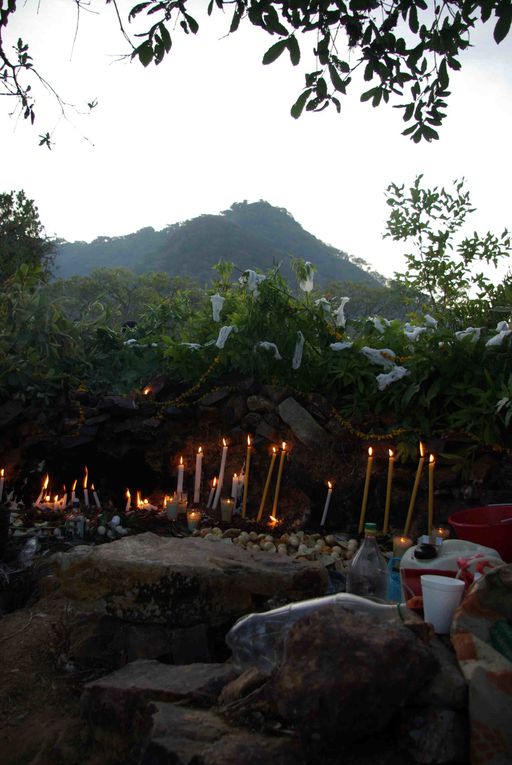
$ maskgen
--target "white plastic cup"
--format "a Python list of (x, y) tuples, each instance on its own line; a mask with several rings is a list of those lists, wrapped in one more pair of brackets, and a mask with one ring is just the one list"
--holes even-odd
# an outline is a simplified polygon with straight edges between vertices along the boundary
[(422, 575), (421, 580), (424, 614), (424, 620), (433, 625), (435, 632), (439, 634), (449, 634), (454, 613), (462, 598), (465, 586), (462, 580), (450, 577), (437, 575)]

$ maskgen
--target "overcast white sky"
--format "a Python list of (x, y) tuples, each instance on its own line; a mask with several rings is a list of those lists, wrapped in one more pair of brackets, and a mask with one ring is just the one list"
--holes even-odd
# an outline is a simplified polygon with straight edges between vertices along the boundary
[[(364, 259), (387, 277), (402, 267), (402, 245), (381, 240), (387, 213), (383, 192), (391, 181), (410, 183), (419, 172), (433, 185), (444, 185), (464, 175), (478, 211), (471, 218), (470, 229), (499, 231), (512, 224), (510, 137), (512, 133), (512, 39), (497, 46), (491, 40), (491, 28), (474, 36), (476, 47), (464, 57), (462, 71), (452, 77), (448, 116), (438, 142), (418, 146), (402, 135), (401, 111), (359, 103), (359, 91), (342, 101), (342, 115), (330, 110), (293, 120), (288, 111), (302, 89), (304, 68), (293, 68), (285, 56), (268, 68), (261, 65), (262, 54), (276, 40), (249, 25), (226, 39), (229, 18), (208, 21), (196, 37), (175, 33), (173, 51), (161, 65), (144, 70), (137, 62), (118, 61), (118, 54), (128, 50), (115, 22), (113, 5), (93, 4), (101, 13), (83, 13), (72, 52), (76, 15), (73, 0), (28, 0), (18, 11), (10, 33), (29, 42), (35, 62), (61, 96), (87, 111), (86, 103), (98, 98), (98, 106), (84, 117), (69, 111), (69, 121), (59, 121), (50, 99), (38, 102), (36, 127), (8, 117), (7, 98), (0, 99), (0, 192), (22, 188), (37, 203), (46, 232), (72, 241), (127, 234), (148, 225), (157, 228), (204, 213), (217, 213), (237, 201), (263, 199), (287, 209), (308, 230), (326, 242)], [(53, 151), (38, 147), (37, 134), (55, 128)], [(120, 8), (128, 9), (135, 3), (120, 1)]]

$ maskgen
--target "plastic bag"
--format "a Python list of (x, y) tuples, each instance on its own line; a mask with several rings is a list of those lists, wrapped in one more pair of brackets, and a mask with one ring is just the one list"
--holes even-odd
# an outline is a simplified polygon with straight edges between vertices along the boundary
[(39, 544), (36, 537), (30, 537), (25, 543), (19, 555), (18, 560), (19, 563), (22, 568), (26, 568), (33, 565), (35, 555), (39, 548)]
[(372, 615), (382, 621), (402, 619), (400, 609), (408, 611), (403, 604), (392, 604), (380, 603), (349, 593), (339, 593), (332, 595), (293, 603), (267, 612), (250, 614), (238, 620), (226, 636), (226, 643), (232, 652), (234, 662), (239, 665), (256, 667), (268, 673), (281, 661), (285, 637), (294, 623), (315, 610), (324, 606), (338, 606), (347, 611)]

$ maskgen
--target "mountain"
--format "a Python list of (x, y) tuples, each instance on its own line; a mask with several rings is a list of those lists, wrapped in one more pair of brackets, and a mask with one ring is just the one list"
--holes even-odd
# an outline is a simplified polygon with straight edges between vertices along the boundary
[(55, 277), (67, 278), (74, 275), (85, 275), (100, 267), (127, 267), (138, 273), (161, 271), (173, 276), (188, 276), (203, 285), (211, 281), (213, 275), (212, 268), (219, 260), (232, 261), (240, 271), (250, 268), (264, 270), (281, 263), (281, 272), (285, 279), (292, 280), (291, 259), (299, 257), (316, 265), (315, 285), (321, 287), (332, 281), (347, 282), (363, 282), (376, 287), (378, 280), (349, 259), (346, 253), (322, 242), (304, 229), (287, 210), (260, 201), (255, 203), (236, 203), (229, 209), (218, 215), (205, 215), (155, 231), (149, 227), (132, 234), (114, 238), (100, 237), (92, 242), (59, 242), (55, 263)]

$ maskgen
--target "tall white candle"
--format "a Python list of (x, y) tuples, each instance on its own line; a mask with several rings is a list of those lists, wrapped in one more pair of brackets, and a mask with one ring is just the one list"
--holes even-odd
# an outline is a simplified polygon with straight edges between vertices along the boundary
[(194, 495), (193, 499), (194, 503), (198, 503), (200, 499), (200, 491), (202, 475), (202, 465), (203, 455), (202, 448), (203, 447), (199, 446), (198, 451), (196, 455), (195, 478), (194, 487)]
[(4, 487), (4, 479), (5, 471), (3, 467), (0, 471), (0, 502), (2, 499)]
[(85, 468), (85, 472), (83, 486), (84, 505), (87, 509), (89, 506), (89, 498), (87, 486), (88, 480), (88, 470), (86, 465)]
[(179, 498), (183, 492), (184, 469), (183, 458), (184, 457), (180, 457), (180, 462), (178, 467), (177, 486), (177, 494)]
[(218, 482), (217, 487), (212, 507), (214, 509), (216, 509), (218, 505), (222, 488), (228, 449), (225, 439), (223, 439), (223, 447)]
[(71, 498), (71, 506), (73, 506), (75, 499), (75, 491), (77, 483), (77, 479), (76, 478), (72, 485)]
[(238, 487), (239, 481), (237, 473), (234, 473), (233, 476), (231, 493), (231, 497), (236, 500), (238, 496)]
[(49, 474), (47, 474), (43, 482), (42, 486), (41, 491), (35, 503), (35, 506), (38, 507), (42, 501), (49, 483)]
[(57, 511), (59, 508), (59, 501), (58, 494), (54, 496), (53, 509), (55, 511)]
[(320, 525), (324, 527), (327, 515), (327, 514), (331, 500), (332, 494), (332, 485), (330, 481), (328, 483), (328, 490), (324, 507), (321, 521)]

